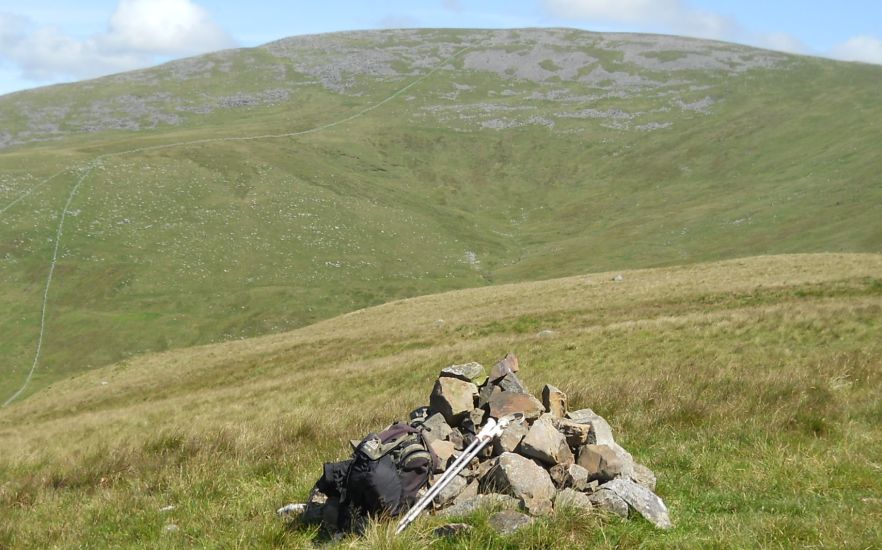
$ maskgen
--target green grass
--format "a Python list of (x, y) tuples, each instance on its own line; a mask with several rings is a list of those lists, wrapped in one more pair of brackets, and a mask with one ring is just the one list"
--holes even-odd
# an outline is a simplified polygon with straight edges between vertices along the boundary
[[(620, 283), (609, 272), (538, 282), (466, 290), (405, 300), (351, 313), (289, 333), (139, 357), (58, 382), (0, 414), (0, 545), (11, 547), (304, 547), (322, 539), (313, 529), (279, 521), (272, 511), (288, 502), (304, 500), (323, 463), (345, 456), (348, 439), (377, 429), (426, 402), (436, 373), (447, 364), (476, 360), (488, 365), (510, 350), (521, 358), (523, 379), (535, 393), (547, 382), (566, 390), (573, 408), (589, 406), (610, 420), (619, 442), (659, 476), (658, 492), (669, 506), (675, 529), (663, 533), (640, 521), (561, 512), (510, 538), (498, 537), (486, 525), (486, 511), (466, 519), (477, 527), (466, 539), (432, 542), (431, 529), (443, 520), (424, 516), (403, 538), (393, 538), (390, 524), (375, 525), (364, 539), (346, 539), (337, 546), (359, 548), (494, 548), (651, 547), (825, 547), (872, 548), (882, 544), (878, 493), (882, 451), (882, 342), (882, 256), (817, 254), (774, 256), (621, 273)], [(174, 534), (163, 531), (170, 522), (180, 527)]]

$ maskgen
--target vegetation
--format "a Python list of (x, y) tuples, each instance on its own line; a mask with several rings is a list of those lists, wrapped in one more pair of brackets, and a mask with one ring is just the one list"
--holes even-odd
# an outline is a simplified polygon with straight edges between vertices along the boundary
[[(148, 355), (97, 369), (55, 384), (0, 413), (0, 547), (101, 547), (135, 545), (155, 547), (306, 546), (321, 538), (310, 527), (287, 528), (272, 512), (280, 505), (304, 499), (323, 462), (345, 456), (348, 439), (380, 428), (426, 401), (433, 378), (447, 364), (472, 360), (490, 363), (510, 350), (520, 355), (525, 381), (537, 392), (541, 383), (552, 382), (568, 392), (573, 407), (590, 406), (609, 420), (623, 445), (660, 475), (658, 491), (670, 507), (676, 529), (662, 533), (643, 521), (560, 513), (511, 538), (497, 537), (485, 524), (486, 512), (469, 519), (479, 527), (466, 539), (431, 543), (438, 548), (705, 547), (785, 546), (870, 548), (882, 544), (878, 487), (882, 449), (882, 340), (882, 256), (820, 254), (775, 256), (648, 270), (590, 274), (562, 279), (458, 291), (394, 302), (334, 318), (285, 334)], [(365, 539), (343, 539), (340, 548), (424, 548), (440, 519), (425, 517), (398, 540), (387, 523), (376, 525)]]

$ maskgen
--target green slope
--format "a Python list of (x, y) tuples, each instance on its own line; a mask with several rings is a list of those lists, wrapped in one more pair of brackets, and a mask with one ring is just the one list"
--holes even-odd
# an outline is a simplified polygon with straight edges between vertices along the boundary
[[(349, 439), (376, 430), (427, 401), (436, 373), (447, 364), (476, 360), (489, 365), (510, 350), (519, 355), (524, 382), (537, 394), (546, 382), (566, 390), (572, 408), (590, 407), (609, 420), (619, 442), (658, 474), (658, 492), (667, 502), (676, 528), (659, 532), (644, 521), (558, 514), (509, 540), (494, 535), (479, 514), (474, 534), (457, 541), (436, 541), (430, 531), (444, 520), (423, 518), (398, 541), (385, 526), (372, 531), (366, 540), (343, 540), (343, 548), (443, 548), (726, 547), (874, 548), (882, 545), (878, 486), (882, 440), (882, 255), (819, 254), (764, 257), (636, 271), (598, 273), (554, 280), (458, 291), (399, 301), (345, 315), (285, 334), (143, 356), (62, 381), (0, 413), (0, 546), (15, 548), (56, 547), (310, 547), (316, 533), (306, 528), (287, 529), (272, 511), (284, 504), (305, 499), (324, 462), (345, 456)], [(166, 533), (169, 522), (180, 529)]]
[[(547, 278), (589, 271), (668, 265), (760, 254), (830, 251), (879, 252), (882, 247), (882, 183), (879, 176), (882, 110), (878, 97), (882, 68), (786, 55), (722, 43), (646, 35), (608, 35), (566, 30), (476, 31), (428, 30), (349, 33), (289, 39), (255, 49), (228, 51), (104, 79), (13, 94), (0, 100), (0, 291), (0, 397), (16, 392), (30, 369), (39, 336), (43, 297), (63, 207), (80, 176), (85, 175), (67, 216), (47, 304), (42, 355), (28, 393), (69, 374), (146, 352), (278, 332), (387, 300), (458, 288)], [(304, 132), (311, 133), (244, 141), (201, 141)]]

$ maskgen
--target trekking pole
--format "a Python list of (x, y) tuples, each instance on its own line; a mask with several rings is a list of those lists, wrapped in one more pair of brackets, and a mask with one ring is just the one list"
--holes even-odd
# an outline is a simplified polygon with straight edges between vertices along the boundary
[(512, 415), (501, 418), (498, 422), (490, 417), (485, 425), (476, 436), (475, 440), (470, 444), (421, 499), (407, 513), (399, 522), (395, 534), (399, 534), (405, 530), (449, 483), (453, 480), (480, 451), (496, 437), (500, 435), (510, 422), (523, 417), (523, 415)]

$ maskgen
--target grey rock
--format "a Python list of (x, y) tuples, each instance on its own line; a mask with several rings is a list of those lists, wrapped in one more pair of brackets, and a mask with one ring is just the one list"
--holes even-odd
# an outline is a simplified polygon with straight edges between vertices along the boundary
[(480, 494), (475, 497), (455, 503), (443, 511), (443, 515), (446, 517), (464, 516), (472, 513), (481, 508), (510, 509), (517, 509), (519, 506), (519, 501), (509, 495), (493, 493), (487, 494)]
[(448, 523), (437, 528), (433, 531), (433, 535), (438, 538), (454, 538), (467, 533), (473, 529), (471, 525), (463, 523)]
[(637, 484), (629, 479), (617, 478), (601, 486), (601, 488), (615, 493), (655, 526), (662, 529), (673, 528), (666, 505), (657, 495), (648, 489)]
[(520, 454), (536, 459), (549, 466), (553, 466), (557, 464), (570, 464), (574, 462), (573, 454), (570, 450), (565, 437), (553, 427), (551, 414), (544, 414), (534, 423), (520, 444)]
[(540, 402), (531, 395), (523, 393), (516, 393), (501, 391), (497, 387), (492, 395), (488, 404), (489, 408), (489, 415), (494, 418), (498, 419), (510, 414), (517, 413), (523, 413), (527, 420), (536, 419), (544, 412), (544, 408)]
[(585, 511), (590, 511), (594, 508), (587, 494), (570, 488), (565, 488), (558, 492), (554, 500), (554, 505), (555, 509), (566, 508), (572, 508)]
[(441, 413), (435, 413), (422, 423), (425, 438), (429, 441), (436, 440), (447, 440), (453, 430), (447, 423)]
[(490, 372), (489, 379), (490, 382), (495, 382), (510, 373), (514, 373), (519, 372), (519, 363), (517, 357), (513, 354), (509, 353), (500, 361), (494, 365)]
[(598, 480), (602, 482), (608, 481), (622, 475), (623, 467), (624, 463), (620, 457), (613, 448), (607, 445), (585, 445), (579, 449), (578, 459), (577, 463), (588, 471), (589, 480)]
[(533, 522), (533, 518), (517, 511), (509, 510), (504, 510), (492, 514), (488, 519), (489, 526), (502, 535), (511, 535), (520, 529), (529, 525)]
[(629, 513), (629, 507), (627, 502), (614, 492), (607, 489), (601, 488), (588, 496), (589, 500), (595, 507), (619, 516), (623, 518), (627, 518)]
[(462, 432), (458, 429), (454, 427), (448, 437), (448, 441), (453, 442), (455, 450), (464, 450), (464, 438)]
[(458, 494), (454, 500), (455, 503), (460, 503), (478, 496), (479, 490), (479, 481), (476, 479), (474, 479)]
[(438, 494), (433, 501), (439, 506), (446, 506), (455, 500), (464, 490), (468, 485), (467, 479), (460, 475), (456, 475), (451, 480)]
[(442, 369), (440, 376), (456, 378), (466, 382), (480, 381), (486, 375), (484, 367), (480, 364), (475, 362), (458, 365), (452, 365)]
[(524, 501), (541, 500), (551, 501), (556, 493), (554, 485), (547, 471), (529, 459), (514, 453), (504, 453), (498, 457), (496, 466), (487, 475), (481, 487), (489, 488), (502, 493), (509, 494)]
[(613, 437), (611, 428), (605, 419), (595, 413), (590, 409), (583, 409), (576, 411), (572, 411), (567, 414), (568, 418), (579, 424), (591, 425), (592, 429), (594, 440), (588, 442), (593, 444), (606, 445), (612, 446), (615, 442)]
[(589, 475), (588, 471), (583, 467), (577, 464), (569, 464), (567, 465), (559, 464), (552, 467), (549, 472), (550, 476), (555, 484), (559, 489), (571, 488), (581, 492), (587, 487)]
[(656, 476), (649, 468), (642, 464), (636, 463), (635, 462), (631, 476), (632, 480), (639, 485), (651, 491), (655, 491), (656, 485)]
[(442, 377), (437, 380), (430, 397), (430, 412), (442, 414), (448, 424), (452, 427), (457, 426), (461, 420), (474, 409), (474, 399), (478, 393), (477, 387), (472, 383), (449, 377)]
[(506, 452), (515, 452), (523, 439), (527, 434), (529, 429), (524, 422), (512, 422), (503, 430), (499, 437), (495, 438), (493, 442), (494, 455), (500, 455)]
[(447, 466), (455, 452), (455, 447), (453, 443), (449, 441), (439, 440), (432, 440), (427, 443), (437, 458), (437, 462), (435, 465), (434, 472), (439, 473), (445, 471)]
[(567, 397), (565, 393), (554, 386), (546, 384), (543, 388), (542, 393), (542, 402), (547, 412), (556, 418), (564, 418), (567, 412)]
[(526, 386), (518, 377), (516, 373), (509, 373), (495, 382), (494, 383), (504, 391), (516, 393), (529, 394), (529, 391)]
[(561, 419), (554, 419), (553, 423), (556, 429), (564, 435), (567, 440), (568, 445), (572, 448), (577, 449), (583, 445), (591, 443), (591, 438), (592, 426), (589, 424), (580, 424), (568, 419), (563, 418)]
[(474, 433), (477, 433), (482, 425), (483, 425), (486, 413), (483, 409), (478, 408), (472, 410), (469, 414), (468, 420), (469, 420), (474, 428)]

